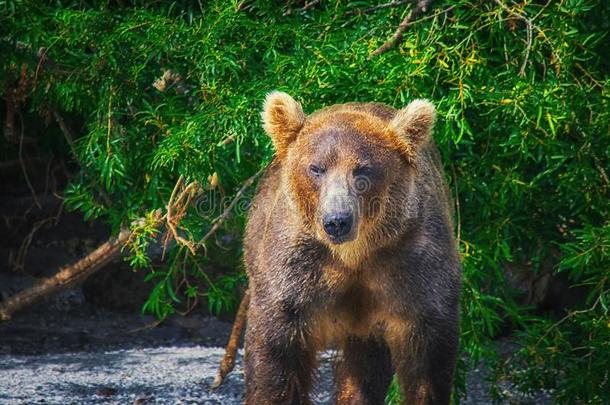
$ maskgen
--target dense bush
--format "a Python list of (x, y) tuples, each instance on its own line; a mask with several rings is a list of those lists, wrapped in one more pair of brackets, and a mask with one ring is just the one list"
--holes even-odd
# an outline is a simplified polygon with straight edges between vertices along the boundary
[[(77, 139), (67, 142), (55, 123), (35, 133), (49, 153), (70, 155), (81, 171), (64, 193), (70, 207), (111, 223), (115, 230), (166, 206), (179, 176), (202, 186), (177, 230), (187, 241), (200, 241), (246, 179), (270, 162), (273, 152), (259, 122), (260, 102), (268, 90), (283, 89), (302, 101), (306, 112), (338, 102), (375, 100), (399, 107), (418, 96), (432, 99), (440, 112), (434, 136), (441, 150), (456, 203), (457, 229), (464, 266), (462, 348), (467, 355), (455, 384), (462, 389), (465, 371), (483, 357), (489, 361), (497, 381), (508, 380), (525, 390), (547, 386), (561, 402), (609, 403), (610, 325), (608, 316), (610, 237), (609, 203), (610, 131), (610, 4), (604, 0), (522, 1), (449, 0), (437, 3), (408, 27), (399, 46), (376, 57), (368, 58), (391, 34), (411, 8), (407, 5), (357, 13), (372, 4), (362, 1), (329, 1), (301, 12), (302, 4), (247, 1), (236, 2), (103, 2), (0, 2), (0, 68), (5, 104), (14, 103), (28, 128), (29, 123), (63, 115), (79, 133)], [(135, 267), (145, 268), (156, 287), (145, 308), (164, 318), (187, 299), (204, 294), (214, 310), (234, 305), (234, 285), (243, 282), (237, 242), (245, 219), (241, 202), (219, 232), (193, 255), (186, 244), (172, 244), (164, 266), (152, 266), (146, 248), (155, 233), (150, 221), (138, 221), (129, 259)], [(515, 271), (525, 273), (527, 280), (563, 280), (585, 294), (568, 308), (546, 302), (546, 309), (511, 282)], [(507, 358), (495, 357), (491, 339), (509, 333), (516, 338), (519, 349)], [(202, 269), (212, 260), (235, 271), (211, 280)], [(2, 140), (1, 159), (17, 155), (17, 144)]]

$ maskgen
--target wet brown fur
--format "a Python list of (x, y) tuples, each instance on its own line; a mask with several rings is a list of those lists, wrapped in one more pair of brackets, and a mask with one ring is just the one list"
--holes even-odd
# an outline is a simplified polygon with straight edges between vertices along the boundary
[[(407, 404), (449, 404), (457, 347), (459, 315), (458, 300), (461, 288), (461, 271), (453, 235), (449, 198), (437, 150), (429, 139), (434, 119), (434, 109), (430, 103), (418, 99), (400, 111), (378, 103), (353, 103), (331, 106), (305, 117), (299, 104), (286, 94), (275, 92), (268, 96), (263, 113), (265, 127), (276, 148), (277, 156), (260, 183), (249, 217), (245, 239), (245, 260), (250, 282), (251, 299), (246, 336), (246, 404), (308, 404), (317, 351), (332, 347), (339, 350), (336, 404), (382, 404), (393, 373), (397, 373)], [(320, 224), (319, 214), (326, 178), (313, 180), (307, 170), (314, 162), (325, 162), (329, 176), (348, 182), (357, 199), (357, 238), (337, 245), (328, 241)], [(357, 190), (353, 169), (364, 162), (376, 167), (364, 189)]]

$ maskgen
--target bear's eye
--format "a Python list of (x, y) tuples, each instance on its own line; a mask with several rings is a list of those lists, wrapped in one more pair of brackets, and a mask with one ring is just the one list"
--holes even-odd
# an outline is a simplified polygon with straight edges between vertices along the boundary
[(309, 172), (314, 176), (320, 176), (324, 174), (325, 173), (325, 169), (315, 165), (310, 165), (309, 168)]
[(356, 167), (353, 171), (353, 176), (356, 177), (366, 176), (370, 176), (373, 174), (373, 170), (370, 166), (364, 165)]

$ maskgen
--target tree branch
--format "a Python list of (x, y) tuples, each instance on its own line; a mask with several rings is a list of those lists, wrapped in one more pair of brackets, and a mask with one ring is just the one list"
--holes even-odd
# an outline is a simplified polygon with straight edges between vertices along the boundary
[[(103, 267), (119, 254), (122, 248), (130, 239), (132, 232), (128, 229), (123, 229), (118, 236), (111, 238), (85, 257), (73, 265), (62, 269), (53, 277), (40, 280), (32, 286), (18, 293), (4, 302), (0, 303), (0, 320), (9, 320), (13, 313), (31, 305), (36, 302), (75, 285), (83, 281)], [(184, 185), (184, 177), (181, 176), (176, 183), (168, 204), (166, 214), (162, 216), (160, 210), (154, 211), (155, 228), (164, 223), (167, 229), (165, 244), (170, 236), (177, 242), (188, 247), (192, 254), (195, 255), (195, 243), (178, 236), (177, 227), (199, 186), (196, 182), (190, 183), (179, 192)], [(203, 245), (207, 239), (213, 235), (227, 218), (247, 188), (251, 186), (264, 170), (264, 167), (245, 181), (229, 206), (212, 223), (212, 227), (201, 240), (198, 244)], [(224, 368), (229, 367), (228, 359)], [(244, 306), (247, 310), (247, 302)]]
[(76, 150), (74, 142), (75, 138), (76, 138), (72, 130), (65, 121), (61, 115), (56, 109), (51, 107), (49, 109), (63, 134), (65, 139), (68, 144), (73, 155), (75, 160), (78, 162), (81, 167), (83, 166), (79, 160)]
[(423, 12), (427, 11), (428, 7), (429, 7), (433, 0), (418, 0), (414, 7), (412, 9), (399, 25), (393, 35), (381, 46), (376, 50), (369, 56), (369, 60), (376, 56), (377, 56), (391, 48), (401, 41), (404, 32), (412, 21), (416, 18)]
[(223, 211), (221, 215), (216, 218), (212, 223), (212, 227), (204, 236), (199, 243), (200, 245), (204, 245), (205, 241), (213, 234), (215, 233), (222, 224), (228, 217), (235, 206), (247, 188), (251, 186), (254, 182), (263, 172), (266, 168), (262, 168), (256, 173), (245, 181), (240, 189), (235, 195), (235, 196), (227, 208)]
[[(129, 239), (132, 233), (129, 229), (123, 229), (117, 236), (110, 239), (104, 243), (84, 258), (80, 260), (73, 265), (61, 269), (57, 274), (52, 277), (40, 280), (30, 287), (18, 293), (0, 305), (0, 320), (10, 320), (13, 313), (31, 305), (40, 300), (53, 295), (61, 291), (69, 288), (83, 281), (98, 270), (102, 268), (120, 253), (121, 249)], [(158, 211), (155, 216), (158, 224), (160, 221), (160, 213)]]
[[(297, 11), (303, 12), (306, 11), (311, 8), (315, 6), (320, 3), (320, 0), (313, 0), (309, 2), (308, 2), (301, 8)], [(287, 16), (292, 14), (293, 10), (292, 9), (288, 9), (287, 11), (283, 13), (283, 16)]]
[(390, 8), (394, 8), (399, 6), (410, 2), (414, 2), (416, 0), (395, 0), (390, 2), (371, 7), (363, 9), (351, 10), (346, 12), (344, 16), (355, 15), (368, 14), (383, 9)]

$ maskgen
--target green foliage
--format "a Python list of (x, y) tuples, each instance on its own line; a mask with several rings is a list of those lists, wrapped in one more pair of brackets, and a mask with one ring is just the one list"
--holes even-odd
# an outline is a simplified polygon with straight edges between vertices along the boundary
[(559, 271), (568, 271), (575, 285), (586, 285), (590, 287), (586, 304), (583, 308), (570, 310), (567, 315), (556, 321), (543, 318), (534, 319), (522, 334), (523, 348), (515, 357), (518, 361), (512, 366), (510, 371), (516, 381), (525, 389), (534, 389), (542, 387), (554, 388), (556, 398), (563, 403), (573, 403), (577, 401), (599, 404), (607, 403), (610, 390), (609, 368), (610, 362), (610, 318), (609, 305), (610, 295), (608, 259), (610, 255), (610, 223), (607, 222), (598, 227), (587, 225), (582, 229), (573, 230), (575, 240), (562, 245), (563, 256), (559, 266)]
[[(135, 2), (120, 6), (90, 2), (2, 2), (0, 55), (3, 93), (15, 85), (21, 65), (26, 64), (31, 80), (28, 105), (32, 113), (50, 108), (82, 118), (87, 130), (77, 141), (75, 160), (83, 170), (66, 191), (67, 202), (88, 217), (104, 218), (116, 229), (166, 206), (179, 175), (201, 184), (207, 191), (198, 197), (180, 224), (184, 237), (199, 242), (242, 183), (270, 160), (273, 152), (259, 122), (260, 101), (270, 89), (283, 89), (302, 101), (306, 112), (337, 102), (374, 100), (399, 107), (418, 96), (434, 100), (440, 114), (435, 133), (455, 195), (465, 279), (463, 299), (462, 347), (468, 358), (461, 361), (456, 386), (464, 387), (465, 371), (483, 358), (502, 364), (494, 355), (492, 339), (512, 327), (522, 348), (495, 374), (525, 389), (552, 387), (559, 402), (610, 402), (608, 332), (609, 183), (607, 170), (610, 165), (610, 67), (608, 37), (610, 6), (605, 0), (501, 1), (511, 12), (492, 1), (449, 0), (436, 3), (421, 19), (408, 26), (400, 46), (368, 61), (369, 55), (388, 38), (408, 11), (407, 5), (366, 14), (345, 14), (368, 3), (330, 0), (311, 10), (283, 15), (286, 6), (268, 2), (249, 2), (239, 11), (237, 2)], [(201, 255), (192, 256), (184, 245), (170, 245), (165, 268), (151, 268), (148, 246), (154, 237), (152, 229), (142, 224), (130, 246), (133, 267), (145, 267), (156, 286), (144, 309), (165, 317), (186, 300), (205, 295), (212, 310), (236, 305), (231, 291), (244, 279), (239, 270), (239, 236), (243, 227), (244, 203), (239, 205)], [(572, 285), (587, 285), (589, 300), (565, 315), (542, 314), (518, 303), (523, 294), (507, 284), (506, 263), (528, 264), (536, 276), (547, 259), (555, 262), (557, 274), (569, 274)], [(203, 269), (212, 261), (234, 270), (212, 281)], [(532, 44), (528, 50), (526, 24), (521, 16), (531, 21)], [(42, 46), (51, 64), (40, 62), (35, 53)], [(209, 180), (217, 172), (219, 185), (213, 188)]]

